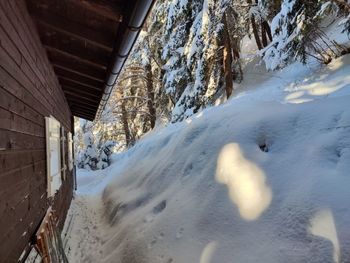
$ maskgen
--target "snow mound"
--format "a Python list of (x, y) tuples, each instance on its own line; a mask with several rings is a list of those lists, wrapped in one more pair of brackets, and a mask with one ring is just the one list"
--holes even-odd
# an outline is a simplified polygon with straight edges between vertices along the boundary
[(333, 62), (328, 66), (314, 69), (295, 64), (278, 73), (279, 78), (267, 78), (255, 85), (260, 87), (238, 95), (223, 105), (208, 109), (181, 123), (174, 124), (148, 135), (127, 152), (114, 157), (112, 166), (108, 168), (108, 182), (102, 193), (102, 219), (106, 229), (103, 239), (102, 254), (90, 262), (111, 262), (132, 263), (151, 262), (249, 263), (261, 262), (278, 263), (282, 262), (301, 263), (350, 262), (350, 79), (350, 57), (346, 56)]

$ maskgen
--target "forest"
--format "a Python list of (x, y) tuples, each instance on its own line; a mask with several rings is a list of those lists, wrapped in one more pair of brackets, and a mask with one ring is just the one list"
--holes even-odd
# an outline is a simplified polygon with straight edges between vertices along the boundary
[(248, 0), (244, 1), (230, 0), (157, 0), (126, 63), (103, 114), (92, 123), (81, 119), (75, 119), (76, 132), (75, 141), (79, 168), (100, 169), (109, 165), (108, 157), (113, 150), (120, 151), (130, 148), (144, 135), (157, 127), (182, 121), (208, 107), (221, 104), (234, 95), (241, 82), (252, 77), (252, 68), (261, 67), (272, 76), (292, 62), (299, 61), (304, 64), (311, 60), (327, 65), (334, 59), (350, 52), (350, 47), (338, 42), (327, 34), (326, 30), (334, 23), (341, 25), (343, 35), (350, 35), (350, 4), (344, 0)]

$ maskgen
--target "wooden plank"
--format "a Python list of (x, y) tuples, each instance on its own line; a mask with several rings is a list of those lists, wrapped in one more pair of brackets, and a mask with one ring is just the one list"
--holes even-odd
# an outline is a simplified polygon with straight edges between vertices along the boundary
[(97, 75), (99, 74), (90, 74), (93, 73), (89, 70), (87, 70), (88, 74), (85, 73), (80, 70), (80, 71), (74, 69), (66, 66), (60, 65), (56, 63), (54, 65), (53, 63), (54, 69), (58, 69), (62, 70), (66, 72), (69, 72), (69, 74), (72, 74), (80, 76), (88, 79), (98, 81), (96, 82), (104, 83), (104, 77), (103, 79), (104, 73), (104, 71), (102, 71), (102, 75), (100, 76)]
[(62, 86), (63, 90), (65, 91), (69, 91), (81, 96), (84, 98), (84, 96), (91, 98), (97, 101), (99, 101), (101, 97), (101, 93), (99, 93), (95, 90), (91, 90), (85, 89), (84, 90), (76, 88), (77, 87), (67, 86)]
[[(43, 107), (41, 107), (42, 112), (49, 112), (50, 107), (47, 101), (37, 89), (29, 80), (25, 74), (24, 75), (22, 69), (18, 67), (15, 63), (9, 56), (5, 50), (0, 47), (0, 68), (4, 69), (7, 74), (1, 73), (6, 79), (5, 80), (7, 85), (2, 86), (6, 88), (8, 84), (9, 85), (17, 87), (17, 92), (18, 92), (15, 96), (19, 93), (23, 93), (23, 89), (24, 90), (28, 91)], [(10, 75), (15, 81), (9, 80), (8, 75)], [(18, 82), (22, 85), (16, 85), (16, 82)], [(2, 78), (0, 82), (4, 81)]]
[(59, 80), (62, 87), (64, 86), (68, 86), (87, 91), (93, 91), (97, 92), (101, 95), (103, 92), (103, 85), (102, 87), (98, 87), (90, 85), (84, 83), (84, 84), (78, 81), (71, 79), (63, 77), (59, 77), (61, 78)]
[(42, 27), (50, 28), (53, 31), (60, 32), (61, 34), (65, 34), (75, 38), (79, 38), (83, 41), (89, 42), (91, 45), (95, 45), (110, 52), (112, 51), (113, 47), (113, 36), (108, 34), (104, 34), (98, 31), (95, 31), (81, 25), (73, 22), (62, 16), (59, 16), (55, 14), (44, 12), (40, 9), (32, 13), (33, 18), (34, 17), (36, 24), (38, 24)]
[(33, 165), (29, 165), (23, 168), (19, 168), (12, 172), (1, 175), (2, 182), (0, 194), (1, 199), (0, 206), (0, 213), (3, 214), (7, 211), (15, 210), (15, 207), (19, 205), (22, 201), (27, 201), (30, 189), (29, 186), (29, 176), (33, 170)]
[[(47, 57), (45, 50), (42, 46), (33, 24), (26, 10), (21, 8), (25, 7), (23, 0), (16, 1), (0, 1), (0, 121), (0, 214), (4, 216), (0, 217), (0, 233), (5, 229), (5, 234), (0, 234), (1, 239), (6, 241), (0, 248), (0, 262), (16, 262), (23, 249), (28, 243), (47, 208), (48, 201), (46, 197), (46, 163), (44, 129), (44, 116), (53, 115), (65, 126), (67, 130), (71, 130), (71, 116), (67, 102)], [(63, 210), (70, 201), (72, 191), (72, 187), (63, 187), (64, 194), (60, 194), (60, 199), (54, 200)], [(65, 184), (69, 184), (68, 180)]]
[[(82, 8), (84, 8), (101, 16), (113, 20), (117, 22), (122, 22), (122, 10), (120, 6), (110, 1), (102, 0), (75, 0), (75, 3), (79, 5)], [(72, 0), (69, 1), (72, 2)]]
[(73, 110), (74, 114), (74, 116), (85, 119), (91, 121), (93, 121), (95, 117), (96, 114), (90, 115), (92, 114), (87, 114), (83, 112), (77, 110)]
[(69, 209), (70, 205), (70, 201), (72, 198), (73, 193), (72, 193), (71, 189), (73, 188), (73, 176), (70, 172), (69, 179), (68, 179), (63, 187), (62, 191), (59, 193), (61, 194), (60, 198), (60, 202), (55, 202), (53, 208), (58, 216), (59, 218), (59, 229), (63, 229), (64, 224), (68, 209)]
[[(27, 0), (26, 2), (28, 7), (31, 11), (31, 13), (36, 12), (36, 10), (42, 10), (42, 12), (46, 12), (49, 14), (53, 13), (54, 14), (62, 16), (66, 19), (70, 19), (70, 20), (78, 23), (85, 27), (92, 29), (90, 30), (98, 31), (104, 34), (108, 34), (114, 37), (117, 31), (117, 26), (119, 21), (112, 20), (107, 17), (87, 9), (87, 6), (83, 7), (79, 1), (73, 0), (49, 0), (51, 1), (43, 0)], [(96, 0), (93, 1), (96, 2)]]
[(15, 132), (2, 129), (0, 129), (0, 150), (8, 150), (13, 149), (17, 150), (22, 149), (40, 149), (45, 148), (45, 138), (33, 136), (31, 135)]
[(44, 119), (42, 115), (48, 115), (49, 111), (41, 104), (38, 98), (34, 98), (32, 94), (21, 86), (16, 80), (0, 67), (0, 86), (1, 86), (0, 90), (4, 89), (3, 90), (8, 93), (17, 98), (17, 101), (8, 99), (8, 103), (2, 101), (11, 97), (5, 96), (6, 97), (1, 97), (0, 101), (4, 108), (11, 110), (15, 107), (10, 105), (14, 105), (18, 102), (18, 103), (22, 102), (24, 105), (22, 109), (26, 112), (28, 111), (28, 115), (31, 111), (28, 109), (33, 109), (36, 113), (31, 116), (38, 122), (44, 126)]
[(10, 150), (0, 151), (0, 177), (1, 179), (1, 174), (6, 173), (15, 169), (19, 167), (21, 167), (46, 159), (46, 150), (44, 149), (31, 149), (29, 150)]
[[(37, 124), (42, 127), (44, 127), (45, 123), (44, 122), (44, 118), (30, 106), (13, 95), (3, 88), (4, 87), (0, 87), (0, 107), (20, 116)], [(0, 86), (2, 86), (3, 81), (2, 83), (1, 79), (2, 77), (1, 71), (0, 74)], [(32, 103), (34, 102), (30, 102), (28, 103)]]
[(93, 121), (94, 117), (94, 116), (87, 115), (79, 112), (76, 112), (74, 116), (81, 118), (86, 120)]
[(75, 93), (77, 92), (66, 90), (64, 90), (64, 92), (66, 95), (69, 101), (71, 97), (73, 97), (77, 99), (95, 104), (95, 105), (98, 104), (98, 99), (97, 101), (96, 97), (88, 95), (83, 95)]
[[(84, 65), (82, 68), (91, 70), (93, 74), (94, 73), (98, 72), (99, 76), (98, 79), (101, 75), (105, 76), (107, 68), (106, 65), (103, 65), (96, 63), (90, 61), (64, 51), (49, 46), (45, 46), (46, 49), (51, 62), (54, 65), (58, 64), (59, 65), (70, 68), (78, 68), (76, 67), (72, 67), (72, 65), (70, 64), (76, 63)], [(89, 75), (88, 71), (86, 72), (82, 71), (85, 74)], [(79, 71), (81, 70), (76, 70)]]
[(77, 110), (74, 108), (72, 109), (74, 116), (82, 118), (89, 120), (93, 120), (95, 116), (95, 114), (86, 113), (81, 110)]
[[(36, 180), (32, 180), (30, 175), (28, 173), (33, 170), (33, 166), (28, 167), (26, 170), (22, 168), (21, 173), (22, 177), (21, 184), (17, 184), (17, 189), (13, 187), (9, 188), (9, 191), (1, 194), (6, 196), (6, 203), (4, 207), (2, 201), (0, 208), (1, 214), (6, 215), (6, 216), (0, 218), (0, 224), (3, 226), (0, 230), (0, 237), (3, 237), (17, 231), (17, 229), (20, 225), (25, 224), (26, 218), (28, 211), (38, 209), (37, 205), (41, 202), (44, 206), (46, 202), (46, 184), (45, 177), (41, 175), (45, 172), (45, 160), (40, 163), (34, 164), (39, 168), (34, 168), (34, 177), (39, 171), (42, 178), (40, 182)], [(27, 226), (33, 224), (33, 221), (27, 222)], [(31, 235), (28, 235), (27, 238), (31, 238)], [(28, 220), (32, 220), (32, 218), (28, 218)]]
[(85, 119), (91, 121), (93, 121), (94, 120), (95, 114), (94, 115), (88, 114), (83, 113), (77, 110), (78, 111), (74, 111), (74, 116)]
[[(15, 210), (18, 205), (29, 197), (29, 194), (35, 194), (36, 190), (38, 187), (46, 189), (46, 179), (45, 175), (46, 171), (46, 160), (40, 160), (40, 161), (31, 163), (31, 164), (18, 168), (10, 172), (1, 174), (2, 184), (0, 190), (0, 196), (2, 201), (0, 203), (0, 213), (2, 214), (9, 213), (14, 210)], [(41, 193), (40, 196), (36, 196), (37, 199), (40, 199)]]
[[(46, 56), (44, 49), (40, 50), (41, 44), (39, 38), (35, 43), (34, 34), (28, 34), (34, 31), (26, 26), (22, 19), (21, 20), (13, 9), (16, 1), (10, 1), (6, 2), (2, 2), (2, 6), (6, 11), (7, 19), (4, 15), (2, 20), (3, 24), (7, 26), (6, 31), (22, 54), (24, 59), (21, 62), (21, 68), (29, 79), (38, 90), (41, 95), (48, 101), (48, 105), (54, 105), (52, 106), (60, 105), (56, 110), (58, 114), (56, 117), (64, 124), (64, 110), (67, 114), (69, 113), (68, 106), (65, 108), (61, 106), (66, 103), (63, 94), (60, 96), (56, 96), (58, 91), (60, 91), (57, 79), (55, 84), (55, 76), (51, 67), (51, 74), (49, 74), (48, 70), (51, 66), (42, 58)], [(66, 122), (69, 122), (69, 117), (66, 117)], [(40, 67), (42, 71), (39, 70)]]
[[(21, 1), (10, 1), (14, 14), (19, 14), (18, 16), (14, 15), (17, 19), (22, 29), (21, 34), (25, 34), (27, 39), (25, 43), (29, 44), (31, 48), (31, 52), (33, 52), (33, 56), (38, 60), (36, 65), (46, 81), (49, 86), (58, 87), (54, 91), (56, 92), (53, 98), (56, 102), (56, 107), (58, 106), (64, 113), (66, 116), (68, 122), (70, 113), (66, 100), (62, 91), (59, 87), (59, 84), (54, 72), (53, 68), (50, 64), (45, 50), (42, 46), (40, 39), (35, 26), (27, 11), (24, 1), (20, 0)], [(62, 107), (62, 105), (67, 105), (66, 107)]]
[(81, 114), (85, 114), (90, 116), (94, 116), (95, 115), (95, 111), (88, 110), (83, 108), (81, 108), (77, 106), (73, 106), (73, 110), (76, 112), (80, 112)]
[(38, 125), (16, 114), (4, 109), (0, 107), (0, 129), (1, 129), (18, 132), (39, 137), (45, 137), (45, 131), (44, 127)]
[[(0, 19), (1, 26), (5, 31), (12, 41), (11, 46), (13, 47), (7, 50), (4, 46), (4, 51), (1, 51), (1, 56), (7, 64), (10, 64), (8, 57), (10, 58), (14, 51), (13, 50), (15, 46), (21, 53), (21, 57), (12, 57), (12, 59), (16, 58), (19, 60), (13, 60), (17, 65), (19, 69), (16, 68), (16, 72), (20, 69), (26, 77), (21, 77), (21, 83), (27, 86), (30, 81), (34, 87), (38, 87), (37, 80), (38, 72), (35, 72), (36, 68), (29, 65), (36, 65), (37, 61), (32, 57), (27, 48), (24, 44), (24, 42), (21, 38), (21, 35), (15, 30), (19, 30), (19, 26), (15, 27), (8, 18), (8, 14), (11, 10), (9, 6), (9, 2), (6, 1), (1, 3), (4, 8), (0, 8), (0, 13), (1, 21)], [(42, 89), (37, 91), (38, 96), (39, 95), (49, 104), (48, 98), (44, 94)], [(15, 66), (13, 64), (12, 68), (8, 67), (4, 67), (10, 72), (15, 69)], [(5, 15), (5, 10), (8, 11)]]
[(82, 115), (84, 114), (89, 116), (90, 117), (94, 117), (96, 114), (97, 110), (86, 109), (86, 108), (80, 106), (82, 105), (77, 106), (76, 104), (72, 104), (72, 110), (74, 113), (75, 114), (82, 114)]
[[(22, 243), (21, 239), (25, 240), (32, 236), (32, 235), (39, 224), (43, 214), (47, 210), (46, 201), (46, 184), (36, 188), (36, 184), (31, 184), (35, 187), (30, 189), (30, 193), (27, 199), (22, 200), (29, 200), (29, 203), (19, 203), (17, 207), (12, 212), (9, 216), (3, 218), (7, 219), (12, 216), (21, 220), (14, 221), (11, 227), (7, 228), (7, 233), (0, 235), (2, 239), (6, 239), (13, 249), (18, 249), (19, 253), (23, 250), (16, 248)], [(61, 220), (60, 225), (61, 229), (63, 226), (64, 220), (72, 195), (72, 188), (71, 173), (69, 179), (64, 181), (59, 191), (56, 195), (53, 202), (55, 208), (56, 207)], [(12, 251), (12, 252), (0, 258), (7, 258), (12, 259), (17, 253)], [(19, 243), (12, 243), (16, 238)], [(5, 254), (0, 249), (0, 255)], [(40, 194), (43, 198), (40, 198)], [(26, 204), (28, 205), (26, 210)], [(6, 224), (5, 220), (4, 224)]]
[(86, 103), (87, 104), (83, 103), (77, 103), (79, 102), (72, 100), (74, 101), (70, 101), (70, 106), (73, 107), (75, 108), (73, 109), (82, 109), (93, 112), (95, 114), (97, 110), (99, 105), (95, 104), (97, 105), (93, 105)]
[(100, 99), (103, 92), (103, 86), (94, 86), (84, 83), (81, 82), (74, 79), (69, 78), (65, 77), (59, 77), (59, 80), (61, 85), (64, 91), (64, 87), (70, 87), (78, 91), (79, 90), (87, 92), (85, 93), (89, 93), (92, 95), (98, 96), (99, 98)]
[[(68, 117), (65, 121), (62, 116), (62, 112), (59, 112), (59, 107), (55, 107), (51, 104), (46, 99), (32, 82), (30, 82), (28, 77), (24, 74), (22, 70), (26, 64), (26, 62), (23, 62), (22, 69), (18, 67), (14, 61), (10, 58), (6, 51), (4, 51), (0, 46), (0, 76), (4, 76), (0, 78), (0, 85), (5, 89), (10, 92), (15, 96), (23, 99), (23, 96), (36, 98), (34, 104), (30, 104), (34, 107), (38, 108), (37, 112), (38, 111), (47, 116), (51, 113), (55, 116), (58, 116), (58, 118), (66, 127), (70, 127), (69, 123), (70, 121)], [(15, 88), (15, 90), (12, 89)]]
[[(17, 65), (20, 66), (22, 58), (22, 56), (15, 46), (13, 44), (11, 40), (8, 36), (6, 32), (4, 31), (2, 27), (0, 27), (0, 35), (1, 39), (0, 44), (4, 49), (8, 51), (11, 57), (14, 61), (17, 61)], [(0, 19), (4, 19), (2, 18), (0, 18)], [(0, 23), (2, 23), (1, 20)]]
[(104, 81), (94, 79), (81, 74), (77, 73), (73, 71), (67, 70), (61, 67), (54, 67), (55, 72), (58, 77), (58, 79), (63, 78), (71, 80), (73, 80), (84, 85), (90, 86), (98, 88), (99, 91), (102, 91), (104, 86)]
[[(0, 47), (0, 66), (8, 72), (17, 81), (22, 84), (21, 93), (24, 87), (27, 90), (35, 97), (39, 100), (41, 104), (45, 107), (47, 112), (54, 112), (56, 109), (52, 110), (52, 105), (54, 104), (52, 100), (52, 96), (50, 97), (49, 95), (45, 96), (42, 90), (39, 85), (36, 81), (37, 80), (33, 74), (34, 74), (26, 61), (23, 59), (20, 67), (16, 63), (2, 47)], [(59, 107), (56, 110), (60, 120), (62, 121), (62, 116), (59, 112)]]
[(76, 97), (70, 96), (68, 98), (67, 96), (68, 102), (70, 105), (75, 104), (80, 106), (84, 106), (85, 108), (93, 110), (97, 110), (99, 103), (91, 103), (93, 102), (83, 100)]
[(13, 225), (5, 235), (1, 237), (2, 240), (6, 240), (6, 246), (0, 246), (0, 254), (1, 258), (5, 260), (4, 262), (17, 262), (19, 256), (30, 239), (31, 236), (35, 233), (36, 229), (40, 223), (47, 209), (47, 205), (46, 200), (40, 200), (40, 199), (35, 202), (32, 205), (34, 209), (25, 210), (26, 212), (21, 221), (20, 221)]
[(42, 26), (41, 24), (38, 24), (38, 28), (41, 40), (44, 46), (50, 47), (61, 51), (70, 54), (99, 65), (107, 67), (109, 63), (111, 55), (111, 52), (105, 50), (80, 39), (69, 36)]

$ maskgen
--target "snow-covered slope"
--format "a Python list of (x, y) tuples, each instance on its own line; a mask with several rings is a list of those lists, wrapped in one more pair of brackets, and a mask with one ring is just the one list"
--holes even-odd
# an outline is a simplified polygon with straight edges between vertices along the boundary
[[(318, 263), (333, 262), (350, 262), (350, 56), (343, 56), (326, 67), (307, 67), (296, 63), (268, 77), (257, 74), (255, 87), (249, 83), (250, 90), (239, 93), (224, 105), (210, 108), (185, 121), (155, 131), (148, 135), (127, 152), (114, 156), (113, 165), (102, 172), (81, 175), (81, 186), (70, 213), (79, 212), (67, 244), (73, 249), (69, 256), (72, 262), (119, 262), (123, 263), (160, 262), (199, 263), (302, 262)], [(85, 227), (93, 229), (93, 238), (82, 235), (84, 228), (82, 216), (90, 222)], [(86, 213), (79, 202), (95, 210)], [(72, 244), (80, 239), (79, 247)]]

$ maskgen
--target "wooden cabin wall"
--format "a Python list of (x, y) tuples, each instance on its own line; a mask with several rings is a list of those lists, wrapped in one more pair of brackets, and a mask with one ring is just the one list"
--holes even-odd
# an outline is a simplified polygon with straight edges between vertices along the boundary
[(52, 67), (49, 62), (44, 48), (41, 44), (36, 28), (27, 11), (24, 0), (0, 0), (0, 241), (0, 262), (17, 262), (24, 248), (28, 246), (30, 239), (35, 232), (45, 214), (48, 207), (52, 204), (60, 217), (60, 226), (62, 227), (72, 196), (73, 177), (67, 168), (67, 179), (62, 186), (54, 201), (47, 199), (45, 124), (44, 117), (52, 115), (65, 127), (66, 132), (71, 131), (73, 126), (71, 113), (63, 92), (58, 83)]

